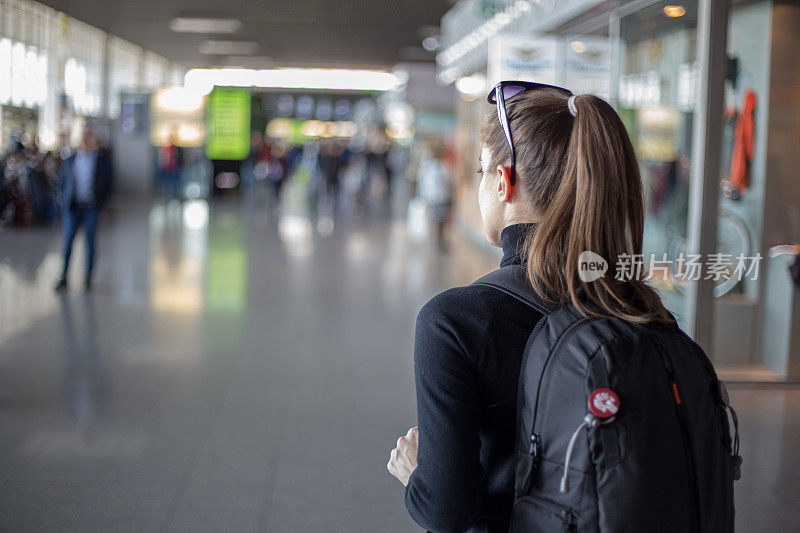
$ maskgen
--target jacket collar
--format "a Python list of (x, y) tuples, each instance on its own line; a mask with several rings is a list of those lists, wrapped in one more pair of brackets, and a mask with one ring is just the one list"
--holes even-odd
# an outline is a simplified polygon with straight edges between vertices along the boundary
[(524, 245), (526, 237), (530, 230), (535, 224), (533, 223), (522, 223), (506, 226), (501, 233), (501, 237), (503, 256), (500, 265), (502, 267), (513, 264), (522, 264), (524, 261)]

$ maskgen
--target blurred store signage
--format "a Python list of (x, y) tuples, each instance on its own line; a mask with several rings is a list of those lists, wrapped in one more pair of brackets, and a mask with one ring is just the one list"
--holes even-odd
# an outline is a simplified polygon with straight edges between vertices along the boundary
[(513, 34), (494, 37), (489, 41), (488, 81), (487, 88), (502, 80), (520, 80), (559, 85), (568, 88), (576, 94), (590, 93), (605, 98), (609, 97), (611, 90), (610, 54), (611, 46), (607, 39), (590, 37), (548, 36), (541, 36), (525, 34)]
[(559, 43), (565, 50), (564, 77), (563, 86), (569, 89), (576, 94), (592, 94), (607, 99), (611, 96), (611, 46), (608, 39), (587, 37), (582, 37), (574, 39), (566, 39)]
[(557, 37), (533, 36), (520, 34), (493, 37), (489, 43), (488, 82), (491, 87), (501, 80), (513, 80), (530, 81), (549, 84), (557, 84)]
[(661, 100), (661, 77), (657, 71), (649, 71), (649, 72), (625, 75), (620, 78), (619, 86), (620, 104), (625, 107), (633, 108), (653, 106), (657, 106)]
[(119, 97), (120, 101), (120, 116), (119, 114), (121, 132), (124, 138), (131, 138), (146, 134), (146, 128), (148, 121), (148, 103), (149, 95), (142, 93), (121, 93)]
[(267, 124), (266, 133), (269, 138), (284, 140), (292, 144), (301, 144), (309, 138), (339, 138), (346, 139), (355, 136), (359, 129), (357, 124), (351, 121), (329, 121), (309, 120), (305, 121), (291, 118), (274, 118)]
[(250, 152), (251, 95), (249, 90), (226, 89), (214, 89), (208, 97), (207, 114), (206, 156), (213, 160), (242, 160), (248, 156)]
[(448, 85), (460, 78), (481, 71), (489, 54), (487, 42), (496, 36), (513, 34), (542, 35), (551, 33), (569, 20), (600, 4), (603, 0), (505, 0), (501, 2), (478, 0), (461, 0), (442, 17), (440, 44), (436, 59), (438, 68), (437, 79), (441, 84)]

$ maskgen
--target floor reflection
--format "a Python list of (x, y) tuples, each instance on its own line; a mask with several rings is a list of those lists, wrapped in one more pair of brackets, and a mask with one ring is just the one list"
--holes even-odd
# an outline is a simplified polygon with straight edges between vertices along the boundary
[(89, 440), (98, 410), (103, 404), (107, 391), (101, 365), (101, 356), (98, 349), (98, 326), (96, 317), (95, 300), (93, 294), (70, 295), (60, 294), (58, 298), (60, 311), (63, 354), (64, 358), (63, 382), (63, 390), (68, 408), (73, 416), (78, 430), (85, 440)]
[(203, 310), (205, 297), (203, 289), (208, 242), (208, 206), (206, 202), (198, 200), (181, 204), (174, 202), (154, 206), (149, 213), (150, 295), (150, 305), (154, 311), (181, 314), (198, 314)]
[(218, 200), (116, 204), (99, 233), (95, 289), (87, 295), (76, 282), (61, 299), (52, 290), (60, 264), (58, 231), (0, 233), (0, 251), (10, 255), (0, 272), (0, 531), (298, 531), (408, 531), (411, 526), (397, 485), (385, 472), (385, 453), (399, 429), (412, 425), (414, 414), (411, 355), (414, 316), (426, 299), (445, 286), (470, 282), (494, 264), (465, 244), (447, 255), (407, 242), (402, 219), (394, 222), (384, 213), (334, 214), (322, 208), (316, 216), (288, 201), (275, 213), (261, 205)]
[[(14, 261), (0, 263), (0, 343), (24, 331), (36, 322), (54, 311), (57, 305), (57, 299), (52, 287), (59, 274), (62, 260), (58, 252), (52, 251), (38, 257), (36, 262), (26, 267)], [(10, 251), (15, 244), (10, 242), (8, 244)], [(24, 251), (17, 248), (15, 253)]]

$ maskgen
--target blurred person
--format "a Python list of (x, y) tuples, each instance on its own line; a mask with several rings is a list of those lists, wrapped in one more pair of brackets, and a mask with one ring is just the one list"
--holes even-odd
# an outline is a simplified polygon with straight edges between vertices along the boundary
[(11, 134), (9, 138), (8, 151), (12, 154), (16, 154), (23, 151), (25, 147), (22, 139), (24, 135), (23, 130), (17, 129)]
[[(653, 527), (667, 531), (732, 531), (735, 465), (723, 396), (711, 364), (699, 348), (680, 331), (655, 290), (641, 278), (616, 279), (614, 275), (585, 279), (579, 272), (579, 256), (587, 250), (608, 259), (642, 253), (645, 204), (636, 156), (623, 123), (609, 104), (593, 95), (572, 95), (567, 89), (522, 82), (501, 82), (488, 96), (497, 107), (481, 124), (482, 148), (478, 202), (487, 241), (503, 250), (500, 268), (472, 285), (450, 289), (434, 297), (420, 311), (416, 324), (414, 356), (418, 425), (399, 438), (386, 467), (405, 487), (405, 504), (413, 520), (429, 531), (507, 532), (513, 517), (513, 531), (571, 531), (575, 530), (646, 531)], [(566, 331), (574, 332), (560, 353), (556, 340)], [(592, 391), (603, 393), (610, 403), (591, 402)], [(621, 410), (609, 387), (624, 392)], [(517, 435), (517, 416), (525, 423)]]
[(388, 199), (388, 185), (389, 173), (388, 156), (389, 140), (383, 135), (375, 135), (368, 144), (367, 159), (367, 173), (365, 185), (365, 194), (369, 197), (382, 201)]
[(356, 146), (347, 148), (347, 163), (342, 173), (342, 187), (344, 207), (350, 215), (356, 218), (361, 216), (366, 205), (367, 198), (365, 192), (367, 188), (363, 185), (366, 181), (367, 171), (367, 158), (363, 151), (360, 147)]
[(396, 143), (391, 143), (387, 157), (387, 197), (391, 198), (393, 189), (396, 182), (405, 175), (408, 164), (408, 149)]
[(32, 211), (33, 222), (38, 224), (51, 222), (54, 215), (53, 202), (53, 189), (47, 173), (47, 162), (51, 152), (44, 153), (40, 152), (37, 145), (34, 143), (26, 149), (28, 160), (28, 186), (30, 193), (30, 199)]
[(452, 201), (450, 172), (441, 157), (442, 151), (441, 147), (424, 150), (418, 170), (418, 194), (427, 205), (430, 218), (435, 227), (436, 245), (443, 251), (447, 249), (445, 237), (446, 228), (450, 215)]
[(5, 213), (8, 206), (10, 202), (10, 193), (5, 177), (5, 159), (0, 164), (0, 223), (5, 222)]
[(55, 220), (59, 212), (59, 204), (60, 176), (61, 158), (60, 151), (56, 151), (50, 150), (45, 153), (42, 159), (42, 168), (45, 184), (47, 191), (47, 204), (45, 214), (46, 222), (50, 223)]
[(166, 200), (180, 200), (181, 171), (183, 166), (183, 151), (181, 147), (177, 146), (177, 135), (174, 133), (169, 136), (168, 145), (159, 149), (159, 164), (164, 182), (164, 191)]
[(302, 161), (304, 152), (304, 146), (301, 144), (295, 144), (290, 146), (286, 152), (287, 166), (287, 177), (293, 174), (295, 170), (299, 167)]
[(255, 184), (260, 177), (262, 180), (265, 175), (260, 175), (258, 165), (263, 163), (268, 157), (269, 147), (260, 131), (254, 130), (251, 131), (250, 150), (248, 157), (242, 162), (241, 169), (241, 188), (243, 193), (248, 196), (254, 191)]
[(281, 202), (281, 191), (287, 177), (288, 165), (287, 153), (285, 147), (278, 143), (273, 143), (266, 154), (263, 162), (266, 166), (266, 177), (272, 189), (271, 202), (271, 207), (275, 213)]
[(7, 202), (12, 206), (13, 212), (11, 216), (12, 220), (15, 225), (27, 225), (31, 223), (33, 217), (30, 199), (29, 178), (29, 169), (28, 162), (24, 150), (16, 150), (6, 158), (3, 167), (3, 174), (4, 186), (7, 196)]
[(113, 172), (110, 154), (105, 148), (101, 147), (98, 139), (92, 130), (86, 129), (83, 134), (81, 142), (76, 152), (61, 164), (62, 188), (63, 262), (62, 274), (56, 285), (56, 290), (65, 290), (67, 286), (67, 277), (74, 238), (80, 226), (84, 226), (86, 242), (86, 256), (85, 290), (91, 289), (95, 255), (96, 231), (100, 214), (112, 192), (113, 182)]
[(317, 158), (317, 162), (320, 174), (322, 178), (322, 191), (324, 199), (331, 205), (334, 212), (336, 212), (338, 203), (340, 179), (340, 172), (342, 165), (342, 149), (333, 141), (323, 142), (320, 148)]

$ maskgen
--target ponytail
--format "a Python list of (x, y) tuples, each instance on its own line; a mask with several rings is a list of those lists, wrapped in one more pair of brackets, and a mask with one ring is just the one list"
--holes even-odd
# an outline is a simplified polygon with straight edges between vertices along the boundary
[[(540, 183), (527, 189), (549, 189), (550, 197), (533, 202), (538, 206), (542, 223), (536, 225), (527, 239), (527, 265), (530, 280), (537, 293), (551, 301), (571, 302), (584, 315), (614, 316), (635, 322), (672, 319), (655, 290), (641, 279), (621, 280), (614, 279), (618, 258), (641, 256), (644, 224), (643, 194), (637, 161), (625, 127), (614, 109), (605, 101), (592, 95), (580, 95), (560, 104), (566, 117), (574, 115), (558, 173), (552, 173), (553, 184), (549, 188)], [(580, 256), (586, 250), (603, 257), (609, 265), (605, 275), (593, 281), (583, 281), (578, 273)]]

